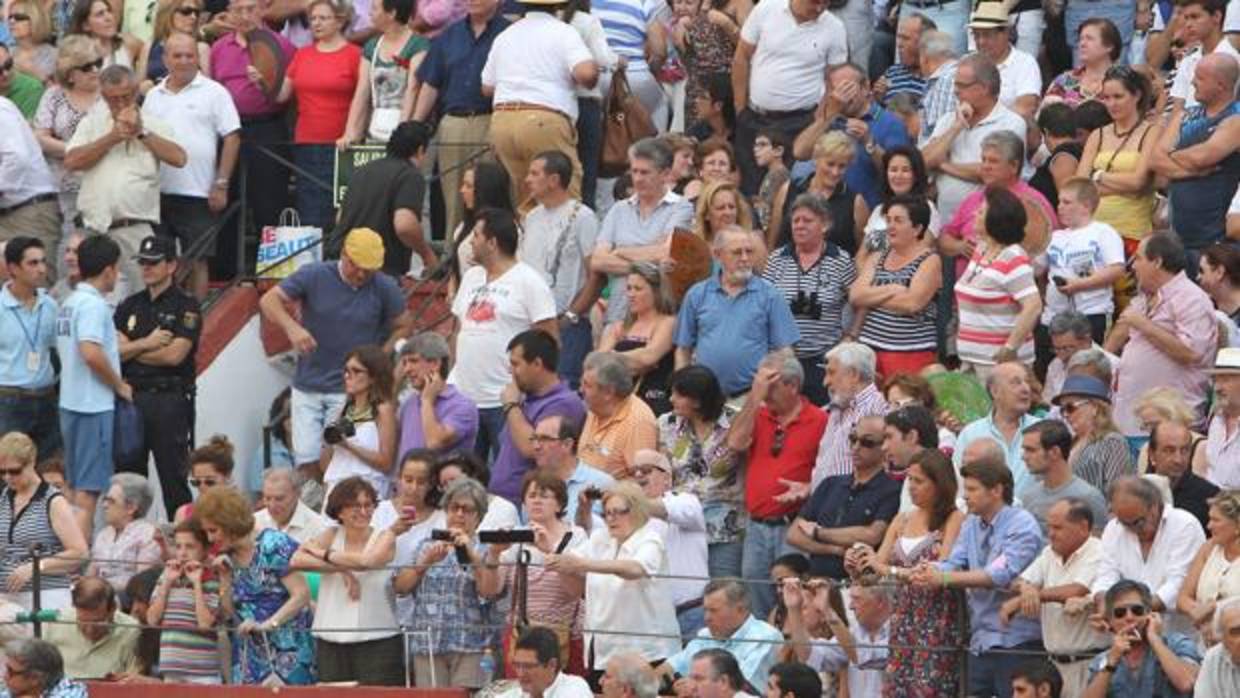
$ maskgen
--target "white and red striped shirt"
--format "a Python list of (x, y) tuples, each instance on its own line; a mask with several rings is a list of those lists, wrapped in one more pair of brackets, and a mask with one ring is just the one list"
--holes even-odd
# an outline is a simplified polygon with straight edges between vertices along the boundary
[(852, 474), (853, 470), (851, 449), (848, 438), (854, 428), (864, 416), (884, 416), (888, 410), (888, 403), (874, 383), (869, 383), (846, 404), (840, 405), (833, 402), (829, 407), (829, 416), (826, 428), (820, 442), (815, 466), (812, 472), (810, 492), (814, 491), (822, 481), (831, 476)]
[[(957, 338), (957, 352), (960, 360), (985, 365), (994, 365), (994, 355), (1007, 341), (1021, 308), (1020, 300), (1038, 294), (1032, 265), (1026, 251), (1019, 245), (1007, 245), (994, 260), (986, 261), (986, 245), (979, 245), (954, 288), (959, 314), (959, 328)], [(1031, 332), (1017, 351), (1020, 362), (1031, 362), (1034, 357), (1034, 342)]]

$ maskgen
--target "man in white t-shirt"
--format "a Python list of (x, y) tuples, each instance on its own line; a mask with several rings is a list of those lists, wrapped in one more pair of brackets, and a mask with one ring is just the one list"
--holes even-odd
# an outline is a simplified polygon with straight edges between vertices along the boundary
[[(741, 174), (741, 191), (750, 196), (757, 193), (762, 173), (754, 160), (753, 144), (759, 130), (772, 129), (782, 133), (791, 141), (812, 121), (814, 111), (824, 94), (826, 67), (848, 61), (848, 45), (844, 24), (827, 10), (825, 0), (769, 0), (757, 4), (744, 23), (732, 65), (733, 98), (737, 114), (736, 157)], [(865, 57), (856, 61), (865, 66)]]
[(475, 449), (478, 454), (488, 454), (498, 448), (498, 439), (503, 423), (501, 392), (512, 379), (507, 356), (507, 345), (514, 336), (533, 327), (544, 330), (558, 338), (554, 297), (545, 280), (534, 268), (516, 260), (518, 229), (512, 213), (497, 209), (489, 209), (483, 212), (473, 231), (471, 246), (477, 264), (464, 274), (451, 309), (460, 322), (454, 338), (456, 363), (448, 378), (449, 383), (476, 403), (479, 410), (479, 429)]
[(518, 686), (499, 694), (499, 698), (593, 698), (593, 693), (584, 678), (565, 673), (562, 663), (569, 649), (562, 647), (556, 632), (548, 627), (534, 626), (522, 633), (514, 645), (512, 657), (512, 667), (518, 681)]
[(1046, 252), (1050, 284), (1047, 285), (1045, 308), (1042, 315), (1042, 323), (1048, 326), (1055, 315), (1066, 310), (1074, 310), (1086, 316), (1099, 316), (1102, 327), (1114, 308), (1112, 285), (1123, 275), (1125, 260), (1122, 239), (1111, 225), (1092, 219), (1099, 202), (1098, 190), (1091, 181), (1081, 178), (1069, 180), (1059, 191), (1058, 214), (1065, 228), (1053, 232)]
[(1197, 64), (1205, 54), (1217, 53), (1230, 54), (1240, 62), (1240, 52), (1224, 35), (1223, 25), (1225, 9), (1224, 0), (1187, 0), (1177, 6), (1181, 37), (1186, 45), (1200, 44), (1199, 48), (1194, 50), (1182, 59), (1178, 66), (1170, 94), (1176, 109), (1190, 108), (1198, 104), (1192, 82)]
[(975, 52), (958, 61), (954, 78), (954, 87), (958, 101), (955, 118), (945, 116), (939, 119), (929, 141), (923, 148), (927, 168), (937, 172), (938, 210), (945, 213), (954, 212), (969, 194), (981, 188), (980, 166), (983, 140), (991, 133), (1007, 129), (1024, 139), (1026, 134), (1026, 122), (1024, 118), (1003, 106), (999, 101), (1001, 82), (1000, 73), (989, 57)]
[(525, 180), (527, 190), (538, 204), (526, 214), (516, 258), (540, 272), (552, 290), (559, 319), (561, 348), (557, 371), (575, 390), (580, 382), (582, 361), (593, 346), (592, 330), (588, 315), (601, 290), (602, 283), (595, 283), (587, 266), (588, 256), (595, 244), (600, 223), (593, 210), (571, 195), (568, 189), (573, 171), (571, 159), (559, 151), (551, 150), (538, 153), (530, 164)]
[(1039, 105), (1042, 88), (1041, 73), (1036, 58), (1014, 47), (1011, 42), (1008, 13), (1003, 2), (981, 2), (972, 16), (969, 27), (979, 52), (985, 55), (994, 62), (1001, 76), (1000, 103), (1028, 119), (1034, 115)]
[(578, 104), (574, 90), (575, 86), (593, 87), (599, 79), (599, 69), (584, 41), (575, 29), (557, 17), (563, 0), (522, 0), (526, 15), (496, 37), (481, 74), (481, 91), (484, 96), (494, 96), (494, 111), (491, 120), (489, 140), (498, 158), (509, 173), (515, 202), (524, 202), (528, 194), (524, 180), (530, 161), (538, 153), (552, 149), (564, 153), (573, 162), (573, 174), (569, 187), (575, 196), (579, 196), (582, 168), (577, 158), (575, 125), (578, 114)]

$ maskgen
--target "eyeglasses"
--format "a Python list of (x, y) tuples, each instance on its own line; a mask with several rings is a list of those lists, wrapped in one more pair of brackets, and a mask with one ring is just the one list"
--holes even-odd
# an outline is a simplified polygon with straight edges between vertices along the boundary
[(213, 487), (219, 483), (219, 480), (212, 478), (205, 478), (201, 479), (195, 478), (188, 479), (189, 484), (195, 488), (209, 487)]
[(882, 444), (882, 439), (878, 437), (866, 436), (860, 436), (854, 433), (850, 433), (848, 437), (849, 444), (854, 446), (859, 444), (864, 448), (879, 448)]
[(20, 468), (8, 469), (0, 469), (0, 477), (17, 477), (24, 471), (24, 467), (18, 467)]
[(1114, 619), (1120, 619), (1130, 615), (1139, 618), (1146, 616), (1149, 609), (1143, 604), (1131, 604), (1127, 605), (1117, 606), (1112, 609), (1111, 614)]
[(72, 69), (84, 72), (95, 72), (102, 69), (104, 62), (102, 58), (97, 59), (97, 60), (79, 65)]
[(515, 671), (520, 672), (533, 670), (539, 668), (544, 665), (537, 662), (524, 662), (512, 661), (511, 666)]
[(477, 513), (477, 508), (471, 505), (465, 504), (451, 504), (446, 508), (449, 513), (460, 514), (465, 514), (469, 515)]
[(603, 516), (606, 519), (616, 518), (627, 515), (631, 512), (631, 508), (613, 508), (609, 509), (604, 509)]
[(189, 16), (198, 17), (202, 12), (200, 9), (192, 7), (181, 7), (176, 10), (176, 14), (184, 16)]
[(565, 440), (566, 439), (556, 436), (538, 434), (534, 434), (530, 436), (530, 440), (536, 443), (541, 443), (543, 444), (552, 443)]
[(1078, 409), (1082, 408), (1088, 404), (1086, 400), (1081, 400), (1077, 401), (1065, 401), (1061, 406), (1061, 412), (1066, 416), (1073, 414)]
[(13, 13), (9, 15), (9, 21), (13, 23), (28, 21), (31, 19), (29, 15), (21, 13)]
[(784, 448), (787, 433), (785, 428), (781, 426), (777, 426), (774, 433), (774, 439), (771, 445), (770, 452), (771, 456), (775, 457), (779, 457)]
[(374, 510), (377, 506), (375, 502), (371, 501), (365, 502), (356, 502), (350, 504), (343, 508), (352, 509), (363, 511)]

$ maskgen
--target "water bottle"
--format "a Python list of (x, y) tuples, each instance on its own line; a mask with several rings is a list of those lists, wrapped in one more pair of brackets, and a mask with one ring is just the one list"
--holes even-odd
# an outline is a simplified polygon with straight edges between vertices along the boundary
[(496, 666), (495, 658), (491, 649), (487, 648), (484, 652), (479, 663), (479, 686), (484, 687), (491, 683), (495, 676)]

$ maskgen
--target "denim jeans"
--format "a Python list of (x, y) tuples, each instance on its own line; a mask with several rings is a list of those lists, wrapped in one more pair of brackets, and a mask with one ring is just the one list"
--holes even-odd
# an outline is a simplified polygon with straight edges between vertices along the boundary
[[(978, 655), (970, 655), (968, 663), (967, 693), (971, 696), (996, 696), (1000, 698), (1010, 698), (1012, 694), (1012, 675), (1018, 667), (1030, 661), (1034, 655), (1002, 651), (1007, 648), (995, 648), (996, 651), (984, 652)], [(1023, 643), (1010, 649), (1020, 651), (1041, 651), (1043, 647), (1041, 640)]]
[(704, 612), (703, 606), (699, 605), (697, 607), (683, 611), (677, 614), (682, 639), (686, 642), (695, 637), (702, 628), (705, 627)]
[(302, 225), (320, 228), (325, 234), (330, 233), (335, 221), (335, 211), (332, 199), (333, 194), (330, 188), (334, 179), (335, 146), (331, 144), (297, 144), (294, 150), (294, 162), (297, 166), (330, 187), (326, 190), (298, 173), (295, 191), (295, 201)]
[(747, 528), (743, 548), (742, 576), (747, 580), (746, 585), (749, 590), (751, 612), (756, 618), (763, 619), (767, 618), (776, 601), (776, 594), (773, 584), (769, 582), (770, 567), (779, 556), (791, 551), (790, 547), (786, 542), (787, 525), (770, 525), (751, 520)]
[(38, 457), (41, 460), (51, 456), (61, 450), (62, 446), (57, 397), (54, 393), (46, 397), (40, 398), (9, 396), (0, 396), (0, 434), (16, 431), (25, 434), (35, 441)]
[(588, 318), (582, 317), (575, 324), (565, 319), (560, 322), (560, 334), (561, 344), (557, 372), (562, 379), (566, 381), (573, 390), (578, 390), (582, 374), (582, 367), (585, 356), (592, 350), (593, 344), (592, 325)]
[(576, 123), (578, 139), (577, 146), (578, 156), (583, 169), (581, 189), (582, 194), (581, 198), (582, 202), (593, 209), (597, 210), (596, 197), (602, 146), (603, 130), (602, 103), (599, 98), (578, 97), (579, 116)]
[(296, 466), (319, 461), (322, 447), (322, 432), (327, 425), (336, 421), (341, 414), (346, 401), (346, 395), (342, 393), (322, 393), (302, 391), (295, 388), (291, 391), (290, 412), (292, 427), (292, 450)]
[(733, 542), (708, 544), (708, 568), (710, 577), (714, 579), (728, 577), (738, 578), (742, 577), (743, 569), (742, 565), (744, 550), (744, 544), (742, 540)]
[[(1110, 20), (1119, 30), (1123, 44), (1123, 50), (1121, 54), (1121, 62), (1125, 61), (1135, 28), (1135, 13), (1136, 3), (1125, 0), (1068, 0), (1064, 12), (1066, 41), (1069, 47), (1076, 47), (1080, 26), (1083, 22), (1094, 17)], [(1079, 58), (1077, 52), (1073, 51), (1073, 66), (1077, 67)]]
[(475, 453), (484, 463), (491, 464), (497, 455), (500, 442), (500, 434), (505, 426), (504, 416), (501, 406), (492, 408), (478, 408), (479, 424), (474, 449)]

